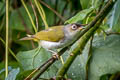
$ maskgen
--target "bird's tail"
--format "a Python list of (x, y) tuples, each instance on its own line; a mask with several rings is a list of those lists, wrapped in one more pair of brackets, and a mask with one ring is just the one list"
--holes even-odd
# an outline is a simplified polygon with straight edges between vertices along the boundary
[(18, 40), (34, 40), (34, 36), (32, 35), (27, 34), (27, 37), (24, 37)]

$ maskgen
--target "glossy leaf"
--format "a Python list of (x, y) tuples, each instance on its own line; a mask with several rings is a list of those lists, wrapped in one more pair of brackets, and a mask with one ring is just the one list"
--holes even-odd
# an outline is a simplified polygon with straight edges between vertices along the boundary
[(120, 36), (114, 35), (113, 35), (106, 37), (106, 39), (105, 41), (103, 37), (96, 38), (96, 40), (94, 40), (93, 45), (93, 50), (92, 57), (89, 64), (89, 80), (99, 80), (102, 75), (109, 74), (115, 74), (115, 73), (120, 71), (120, 67), (119, 69), (120, 63), (120, 57), (119, 59), (120, 55), (120, 48), (119, 50), (120, 46), (120, 42), (119, 44), (120, 40)]
[(87, 17), (88, 15), (94, 8), (88, 8), (90, 9), (85, 9), (79, 12), (74, 16), (65, 22), (66, 23), (78, 23), (76, 22), (81, 21)]
[(90, 7), (90, 4), (91, 0), (80, 0), (80, 1), (82, 8), (82, 9), (86, 9)]
[(29, 70), (37, 68), (39, 66), (45, 61), (49, 58), (50, 58), (50, 53), (45, 50), (41, 47), (42, 48), (39, 47), (37, 48), (32, 50), (26, 51), (22, 51), (18, 52), (17, 56), (22, 65), (22, 66), (24, 70)]
[(20, 69), (18, 67), (17, 69), (13, 69), (9, 72), (8, 77), (4, 80), (16, 80), (16, 77), (20, 71)]
[[(30, 20), (24, 8), (25, 7), (22, 7), (17, 10), (12, 11), (11, 15), (10, 16), (10, 27), (15, 30), (23, 30), (21, 31), (25, 30), (25, 29), (24, 25), (25, 26), (32, 31), (32, 25)], [(34, 12), (33, 14), (31, 6), (28, 6), (27, 4), (27, 6), (34, 20), (35, 17), (33, 17), (34, 16)]]
[[(17, 56), (21, 63), (24, 70), (26, 71), (27, 70), (31, 70), (37, 68), (41, 65), (51, 57), (51, 53), (47, 51), (43, 48), (42, 47), (38, 47), (38, 48), (32, 50), (26, 51), (22, 51), (17, 54)], [(42, 76), (42, 78), (49, 78), (55, 76), (56, 73), (58, 69), (55, 65), (52, 65)]]
[[(67, 77), (73, 80), (86, 80), (86, 65), (88, 58), (89, 46), (90, 46), (88, 41), (87, 45), (83, 51), (83, 54), (80, 54), (75, 60), (68, 71), (67, 75), (69, 76)], [(73, 48), (74, 50), (74, 46), (75, 46), (79, 43), (75, 43), (72, 47), (71, 52), (72, 50)], [(69, 54), (68, 53), (68, 55), (69, 55)]]
[(120, 23), (120, 0), (118, 0), (115, 5), (112, 11), (111, 16), (108, 23), (109, 23), (111, 28), (116, 31), (119, 32), (120, 32), (120, 25), (119, 27)]
[(0, 18), (4, 13), (5, 15), (5, 3), (4, 2), (0, 2)]

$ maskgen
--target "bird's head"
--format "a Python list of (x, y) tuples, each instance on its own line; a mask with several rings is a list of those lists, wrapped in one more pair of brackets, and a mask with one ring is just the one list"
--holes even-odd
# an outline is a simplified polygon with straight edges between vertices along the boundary
[(70, 37), (71, 37), (71, 38), (79, 35), (79, 34), (85, 27), (84, 26), (86, 25), (74, 23), (73, 24), (69, 24), (65, 25), (64, 30), (65, 36)]

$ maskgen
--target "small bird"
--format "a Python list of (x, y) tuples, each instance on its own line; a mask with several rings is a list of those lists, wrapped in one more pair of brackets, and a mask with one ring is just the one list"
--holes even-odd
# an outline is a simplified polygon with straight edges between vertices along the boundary
[(36, 33), (35, 35), (28, 35), (28, 36), (21, 39), (19, 40), (31, 40), (39, 42), (40, 45), (45, 49), (53, 53), (54, 53), (54, 55), (58, 56), (56, 52), (52, 50), (55, 49), (63, 48), (70, 45), (71, 44), (78, 38), (81, 31), (81, 30), (85, 28), (84, 25), (85, 24), (81, 24), (73, 23), (74, 24), (70, 24), (59, 26), (54, 26), (49, 28)]

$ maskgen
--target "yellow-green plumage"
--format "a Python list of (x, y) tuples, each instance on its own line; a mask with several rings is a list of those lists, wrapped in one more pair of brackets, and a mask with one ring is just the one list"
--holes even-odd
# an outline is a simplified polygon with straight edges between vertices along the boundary
[(64, 26), (56, 26), (58, 27), (55, 26), (53, 27), (51, 27), (45, 30), (43, 30), (39, 32), (32, 36), (34, 39), (32, 40), (36, 41), (43, 40), (48, 41), (57, 42), (62, 39), (64, 38), (64, 31), (62, 30)]

